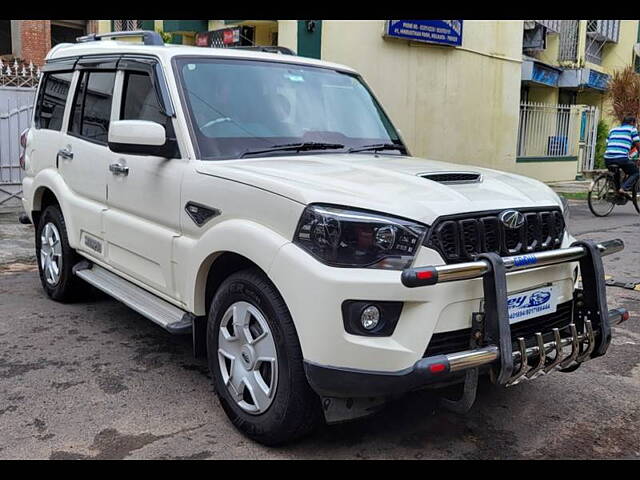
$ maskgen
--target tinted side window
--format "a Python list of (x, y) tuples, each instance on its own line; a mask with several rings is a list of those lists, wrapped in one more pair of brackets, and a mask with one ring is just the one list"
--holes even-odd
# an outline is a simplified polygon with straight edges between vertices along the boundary
[(156, 122), (166, 126), (168, 118), (163, 112), (154, 87), (150, 77), (147, 73), (137, 72), (126, 72), (125, 75), (123, 89), (123, 97), (121, 109), (120, 119), (125, 120), (146, 120)]
[(75, 92), (70, 119), (69, 132), (77, 135), (81, 135), (82, 117), (82, 110), (86, 88), (86, 83), (88, 76), (88, 72), (84, 71), (80, 73), (80, 75)]
[(45, 74), (39, 96), (36, 108), (35, 121), (36, 128), (56, 130), (60, 130), (62, 125), (62, 121), (73, 72), (66, 72), (62, 73), (57, 73)]
[(89, 140), (100, 143), (107, 143), (113, 93), (115, 78), (115, 72), (90, 72), (86, 85), (82, 110), (82, 115), (81, 136)]
[(103, 144), (107, 143), (115, 76), (115, 72), (93, 72), (83, 71), (78, 82), (71, 114), (69, 130), (72, 134), (82, 137), (90, 141)]

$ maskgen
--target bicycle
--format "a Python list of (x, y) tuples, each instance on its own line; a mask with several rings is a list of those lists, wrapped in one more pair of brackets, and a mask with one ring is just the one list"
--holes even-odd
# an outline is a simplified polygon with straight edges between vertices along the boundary
[(635, 182), (632, 188), (631, 195), (625, 194), (620, 194), (618, 191), (626, 176), (618, 164), (612, 164), (607, 167), (608, 172), (600, 174), (593, 182), (588, 192), (588, 207), (595, 216), (602, 217), (609, 215), (617, 205), (624, 205), (631, 199), (636, 210), (640, 215), (640, 207), (638, 203), (638, 198), (640, 187), (640, 178)]

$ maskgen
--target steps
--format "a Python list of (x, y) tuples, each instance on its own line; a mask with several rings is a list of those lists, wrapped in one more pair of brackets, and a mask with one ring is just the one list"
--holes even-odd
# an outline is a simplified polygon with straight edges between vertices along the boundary
[(191, 333), (192, 323), (192, 315), (186, 312), (117, 275), (99, 266), (86, 261), (82, 261), (73, 267), (73, 273), (88, 283), (118, 300), (173, 334), (186, 334)]

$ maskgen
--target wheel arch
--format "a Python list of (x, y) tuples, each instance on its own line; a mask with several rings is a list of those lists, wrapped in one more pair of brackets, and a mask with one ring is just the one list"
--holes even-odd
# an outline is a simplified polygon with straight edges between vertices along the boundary
[(31, 213), (34, 226), (37, 226), (41, 213), (50, 205), (58, 205), (61, 209), (59, 199), (52, 189), (45, 185), (40, 185), (35, 191), (33, 195), (32, 211)]
[(209, 308), (214, 295), (217, 290), (223, 281), (235, 272), (248, 268), (256, 268), (266, 275), (268, 274), (255, 262), (243, 255), (232, 251), (217, 252), (209, 256), (201, 266), (203, 273), (206, 271), (206, 277), (204, 285), (204, 311), (208, 314)]
[[(211, 303), (216, 292), (224, 280), (236, 272), (250, 268), (255, 268), (268, 277), (268, 273), (255, 262), (244, 255), (228, 250), (211, 253), (202, 263), (197, 274), (195, 298), (196, 311), (205, 313), (201, 315), (193, 315), (193, 348), (194, 356), (201, 358), (206, 357), (206, 331), (207, 319)], [(278, 290), (274, 283), (274, 287)]]

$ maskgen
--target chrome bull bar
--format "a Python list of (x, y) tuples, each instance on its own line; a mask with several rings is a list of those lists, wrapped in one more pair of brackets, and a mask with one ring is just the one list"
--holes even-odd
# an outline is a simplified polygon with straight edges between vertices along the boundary
[[(488, 261), (481, 259), (480, 260), (449, 265), (411, 268), (403, 271), (401, 280), (404, 285), (411, 288), (439, 283), (472, 279), (481, 277), (490, 271), (491, 266)], [(509, 272), (546, 266), (580, 260), (586, 255), (585, 249), (582, 245), (567, 248), (514, 256), (502, 257), (505, 269)], [(595, 244), (602, 257), (619, 252), (624, 249), (624, 243), (619, 238)]]
[[(415, 364), (417, 368), (429, 374), (456, 372), (490, 364), (493, 381), (502, 385), (509, 386), (547, 374), (554, 370), (572, 371), (585, 361), (605, 354), (611, 340), (611, 323), (619, 323), (629, 318), (628, 312), (623, 309), (607, 310), (604, 275), (601, 257), (622, 251), (624, 247), (622, 240), (616, 239), (598, 243), (587, 241), (576, 242), (567, 248), (508, 257), (501, 257), (494, 253), (479, 254), (474, 261), (457, 264), (414, 268), (403, 271), (401, 279), (405, 286), (412, 288), (446, 282), (483, 278), (485, 311), (473, 313), (470, 350), (424, 358)], [(524, 337), (512, 338), (507, 309), (506, 272), (529, 269), (569, 262), (579, 261), (582, 276), (583, 290), (577, 290), (574, 299), (572, 322), (564, 328), (534, 333), (535, 345), (528, 348)], [(552, 341), (545, 342), (543, 334), (553, 336)], [(564, 356), (564, 350), (568, 346), (571, 350)], [(569, 330), (562, 336), (560, 330)], [(517, 345), (514, 351), (513, 342)]]

